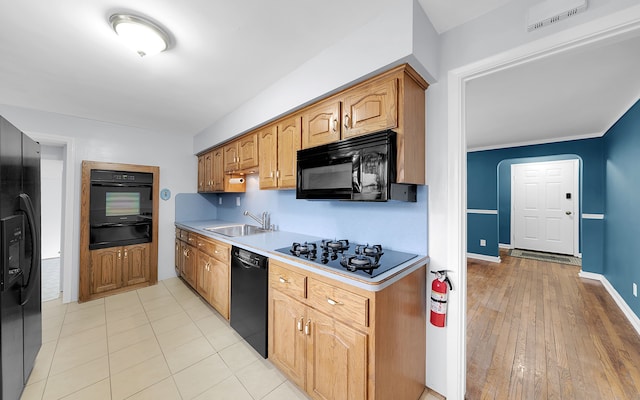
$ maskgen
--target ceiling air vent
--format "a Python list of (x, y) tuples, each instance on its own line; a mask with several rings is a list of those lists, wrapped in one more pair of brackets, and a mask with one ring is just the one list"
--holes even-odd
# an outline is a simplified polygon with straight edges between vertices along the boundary
[(527, 29), (530, 32), (552, 24), (586, 10), (587, 6), (587, 0), (546, 0), (534, 6), (529, 9)]

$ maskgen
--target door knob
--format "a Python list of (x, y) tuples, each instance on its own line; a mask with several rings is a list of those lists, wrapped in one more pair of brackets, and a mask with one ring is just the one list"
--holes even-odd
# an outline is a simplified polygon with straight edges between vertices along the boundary
[(565, 213), (566, 215), (570, 215), (573, 213), (570, 211), (566, 211)]

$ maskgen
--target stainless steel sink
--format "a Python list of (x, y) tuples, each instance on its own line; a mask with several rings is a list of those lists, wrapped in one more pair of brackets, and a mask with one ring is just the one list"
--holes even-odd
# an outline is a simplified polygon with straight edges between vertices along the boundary
[(228, 225), (203, 228), (206, 230), (215, 233), (221, 234), (226, 236), (233, 237), (252, 235), (267, 232), (269, 232), (258, 226), (246, 224), (234, 224), (232, 225)]

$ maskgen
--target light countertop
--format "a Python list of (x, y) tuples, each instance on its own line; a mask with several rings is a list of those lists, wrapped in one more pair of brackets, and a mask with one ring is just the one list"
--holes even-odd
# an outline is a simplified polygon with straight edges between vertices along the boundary
[(334, 269), (326, 268), (316, 264), (302, 262), (299, 258), (274, 251), (279, 248), (288, 247), (294, 242), (313, 242), (322, 240), (324, 238), (285, 231), (272, 231), (245, 236), (231, 237), (215, 233), (204, 229), (212, 227), (222, 226), (237, 223), (228, 221), (216, 220), (200, 220), (198, 221), (184, 221), (175, 223), (176, 227), (188, 230), (233, 246), (241, 247), (245, 249), (317, 274), (349, 284), (370, 291), (379, 291), (428, 263), (428, 256), (420, 255), (382, 274), (370, 279), (363, 279), (351, 276), (346, 272), (342, 274)]

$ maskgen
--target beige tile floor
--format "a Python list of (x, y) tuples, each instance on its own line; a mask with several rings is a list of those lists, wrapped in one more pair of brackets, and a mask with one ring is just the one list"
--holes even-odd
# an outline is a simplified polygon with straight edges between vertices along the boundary
[[(76, 303), (62, 304), (60, 299), (43, 303), (43, 344), (27, 386), (21, 400), (79, 399), (104, 400), (136, 399), (173, 400), (207, 399), (260, 400), (309, 399), (279, 372), (269, 361), (265, 360), (236, 333), (223, 318), (179, 279), (173, 278), (159, 282), (154, 286), (81, 304)], [(421, 400), (439, 399), (425, 393)]]

